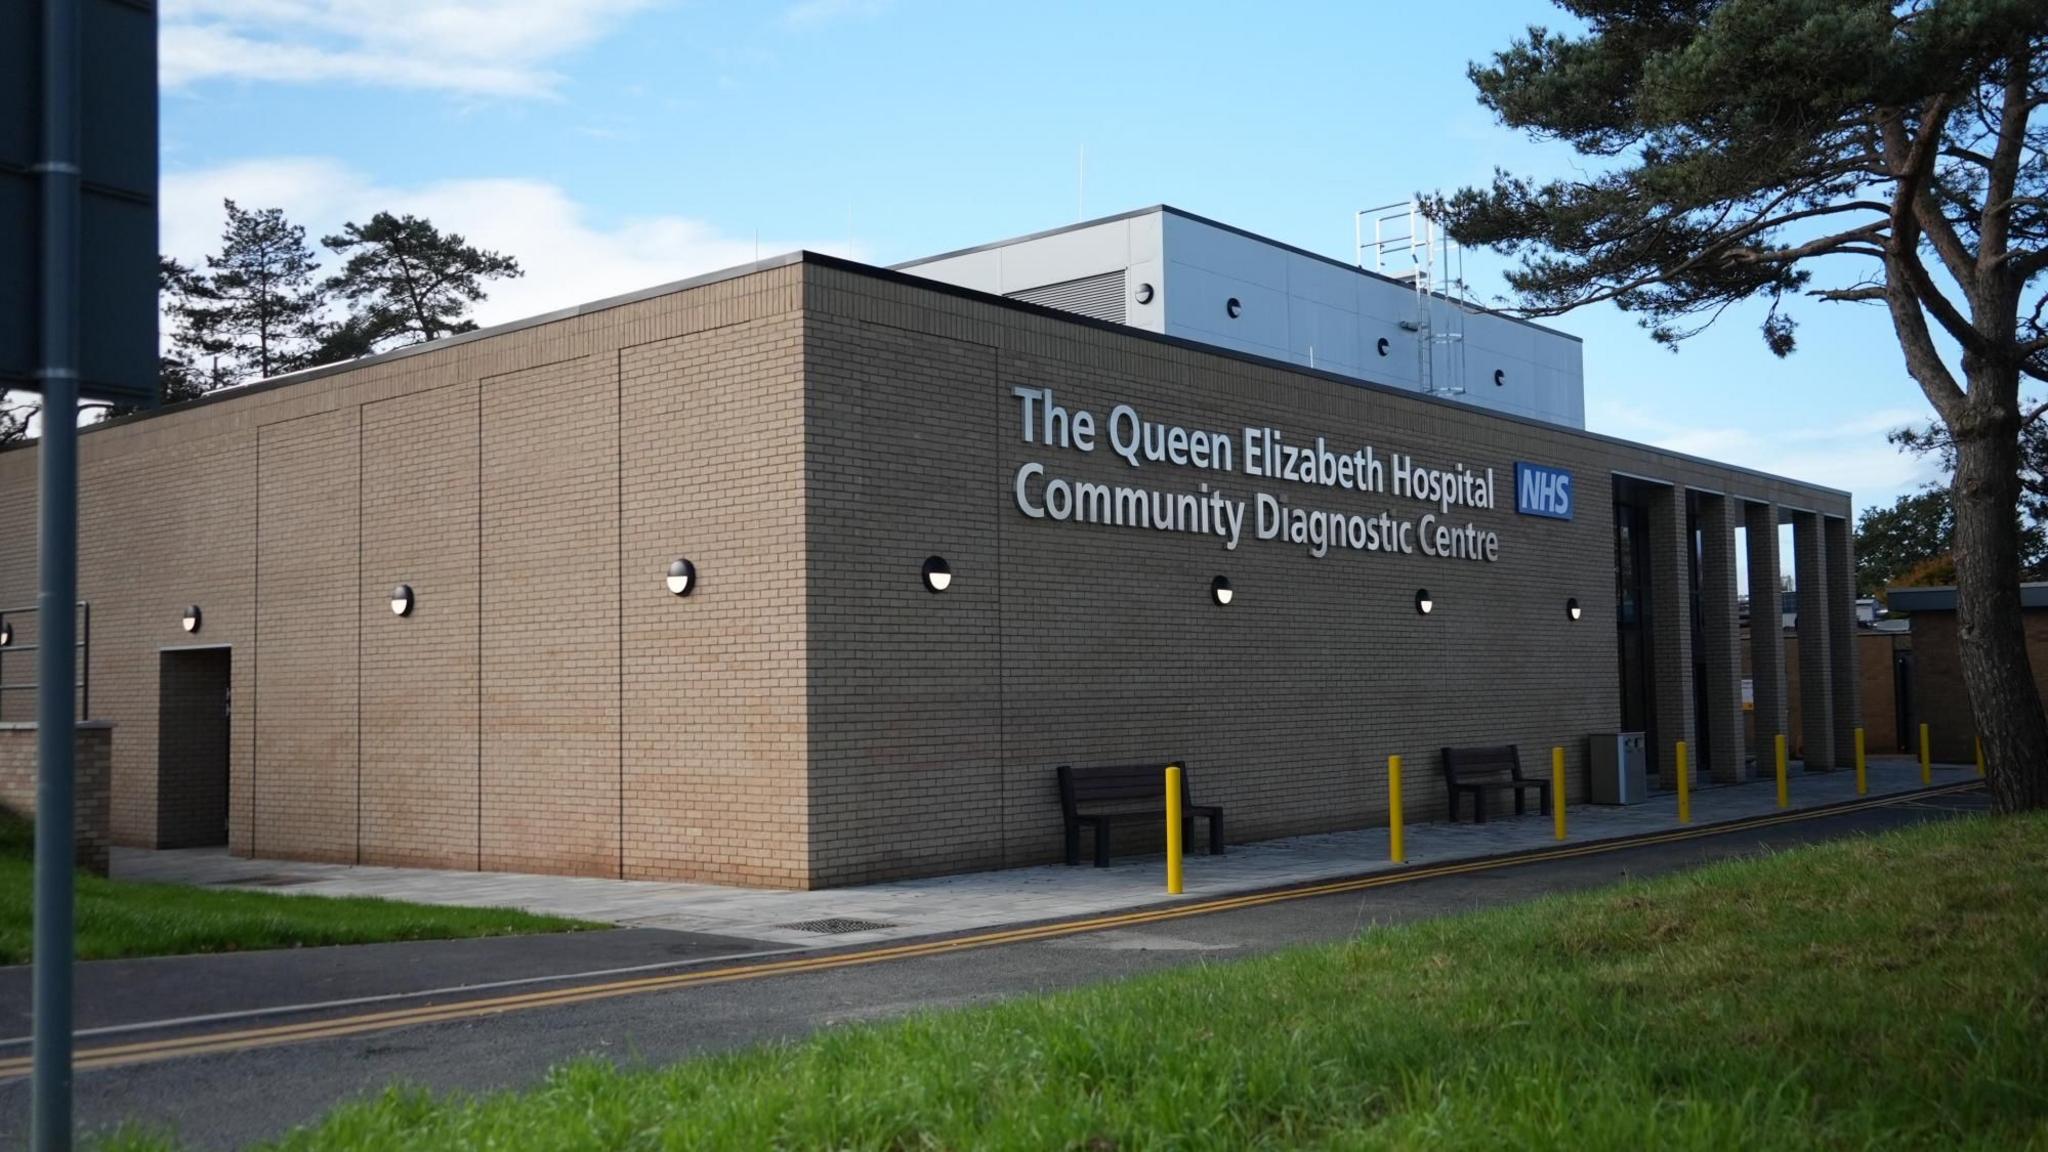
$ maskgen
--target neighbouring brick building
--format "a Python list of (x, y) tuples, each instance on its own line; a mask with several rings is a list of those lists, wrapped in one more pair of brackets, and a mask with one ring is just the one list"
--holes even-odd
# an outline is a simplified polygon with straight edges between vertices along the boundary
[[(1591, 733), (1646, 727), (1660, 768), (1687, 739), (1705, 777), (1744, 775), (1735, 538), (1775, 573), (1782, 517), (1798, 543), (1802, 629), (1803, 744), (1815, 769), (1845, 760), (1859, 708), (1853, 637), (1847, 494), (1529, 419), (814, 254), (798, 255), (242, 389), (92, 429), (81, 440), (80, 598), (91, 605), (92, 718), (112, 721), (113, 838), (142, 846), (220, 842), (254, 856), (806, 887), (1046, 861), (1060, 854), (1055, 765), (1184, 758), (1198, 801), (1224, 804), (1237, 840), (1367, 825), (1384, 819), (1387, 755), (1407, 754), (1410, 814), (1442, 813), (1438, 747), (1516, 741), (1533, 761), (1564, 744), (1578, 780)], [(35, 450), (0, 455), (0, 605), (33, 603)], [(1753, 652), (1759, 730), (1783, 729), (1782, 654), (1768, 642)], [(1288, 446), (1306, 450), (1307, 480), (1285, 478)], [(942, 557), (951, 586), (930, 592), (921, 572)], [(687, 596), (666, 586), (679, 559), (695, 569)]]
[[(1953, 587), (1893, 587), (1886, 593), (1893, 612), (1910, 614), (1913, 658), (1912, 689), (1913, 723), (1927, 723), (1931, 758), (1940, 762), (1968, 764), (1975, 760), (1977, 735), (1974, 716), (1963, 680), (1957, 610), (1957, 590)], [(2043, 705), (2048, 705), (2048, 583), (2021, 584), (2021, 606), (2026, 649)], [(1917, 747), (1917, 733), (1908, 732), (1907, 742)]]

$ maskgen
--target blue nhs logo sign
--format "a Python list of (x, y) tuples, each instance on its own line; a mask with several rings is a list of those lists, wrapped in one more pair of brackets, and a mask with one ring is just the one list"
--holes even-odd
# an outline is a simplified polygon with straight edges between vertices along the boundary
[(1569, 520), (1573, 518), (1572, 493), (1572, 476), (1568, 471), (1522, 462), (1516, 462), (1516, 488), (1517, 510), (1519, 514)]

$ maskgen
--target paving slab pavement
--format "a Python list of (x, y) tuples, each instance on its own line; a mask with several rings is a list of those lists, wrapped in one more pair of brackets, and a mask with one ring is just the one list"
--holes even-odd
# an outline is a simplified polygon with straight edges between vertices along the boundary
[[(740, 888), (703, 884), (340, 865), (231, 857), (218, 848), (150, 852), (116, 848), (111, 866), (117, 879), (259, 889), (336, 896), (372, 896), (434, 904), (511, 907), (641, 928), (663, 929), (796, 947), (842, 947), (1125, 910), (1167, 900), (1162, 856), (1120, 856), (1108, 867), (1048, 865), (805, 892)], [(1384, 826), (1234, 845), (1225, 856), (1188, 855), (1185, 866), (1185, 897), (1213, 897), (1392, 870)], [(1485, 824), (1414, 823), (1406, 831), (1408, 866), (1501, 855), (1556, 845), (1549, 817), (1496, 816)], [(1677, 828), (1675, 793), (1661, 793), (1627, 808), (1578, 804), (1568, 808), (1569, 842), (1588, 844)], [(1777, 811), (1774, 779), (1696, 789), (1691, 797), (1694, 826), (1768, 815)], [(1789, 780), (1794, 811), (1856, 800), (1854, 771), (1795, 772)], [(1909, 793), (1922, 787), (1917, 760), (1886, 756), (1868, 761), (1869, 796)], [(1937, 786), (1975, 777), (1971, 765), (1935, 765), (1932, 778)]]

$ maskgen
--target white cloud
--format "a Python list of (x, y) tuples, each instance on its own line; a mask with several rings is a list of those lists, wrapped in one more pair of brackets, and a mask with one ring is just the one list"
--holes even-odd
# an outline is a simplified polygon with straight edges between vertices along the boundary
[[(161, 192), (162, 247), (166, 253), (194, 266), (216, 247), (223, 222), (222, 199), (231, 198), (245, 208), (282, 208), (289, 219), (306, 227), (310, 243), (381, 210), (425, 216), (444, 231), (460, 232), (470, 243), (516, 257), (526, 274), (521, 279), (493, 282), (474, 316), (483, 325), (506, 322), (740, 264), (802, 247), (791, 242), (731, 235), (702, 220), (678, 215), (651, 216), (602, 225), (563, 189), (543, 181), (519, 178), (453, 180), (412, 187), (386, 186), (337, 161), (323, 158), (277, 158), (241, 162), (199, 171), (165, 174)], [(334, 268), (333, 254), (320, 251), (324, 271)]]
[(212, 79), (306, 83), (347, 83), (497, 96), (548, 95), (560, 78), (548, 63), (609, 33), (628, 15), (649, 5), (647, 0), (166, 0), (161, 9), (159, 60), (162, 83), (172, 89)]
[(1890, 429), (1927, 422), (1927, 412), (1905, 408), (1876, 410), (1820, 427), (1771, 427), (1762, 432), (1748, 427), (1678, 424), (1642, 407), (1613, 403), (1596, 405), (1588, 424), (1603, 432), (1679, 452), (1850, 491), (1858, 508), (1890, 503), (1898, 496), (1939, 478), (1939, 469), (1931, 459), (1902, 453), (1884, 438)]
[(782, 12), (781, 23), (789, 29), (810, 29), (845, 19), (865, 19), (880, 15), (890, 7), (890, 0), (800, 0)]

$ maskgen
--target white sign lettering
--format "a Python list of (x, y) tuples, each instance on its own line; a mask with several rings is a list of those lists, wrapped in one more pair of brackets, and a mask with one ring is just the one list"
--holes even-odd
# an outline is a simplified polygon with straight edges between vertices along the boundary
[(1051, 389), (1017, 386), (1011, 392), (1020, 403), (1022, 440), (1025, 444), (1092, 454), (1102, 443), (1132, 471), (1166, 466), (1219, 475), (1236, 475), (1339, 494), (1385, 496), (1431, 508), (1417, 518), (1394, 505), (1361, 512), (1305, 506), (1320, 497), (1305, 497), (1299, 505), (1289, 495), (1257, 489), (1238, 495), (1223, 484), (1203, 479), (1192, 491), (1090, 481), (1053, 474), (1042, 460), (1023, 463), (1014, 475), (1013, 493), (1018, 509), (1029, 518), (1214, 536), (1230, 551), (1247, 537), (1297, 545), (1318, 559), (1335, 550), (1407, 554), (1487, 563), (1498, 561), (1499, 536), (1466, 516), (1498, 509), (1495, 470), (1453, 462), (1448, 467), (1366, 445), (1333, 448), (1325, 436), (1292, 441), (1278, 428), (1250, 425), (1237, 431), (1188, 427), (1147, 419), (1130, 403), (1117, 403), (1099, 424), (1093, 412), (1061, 406)]

